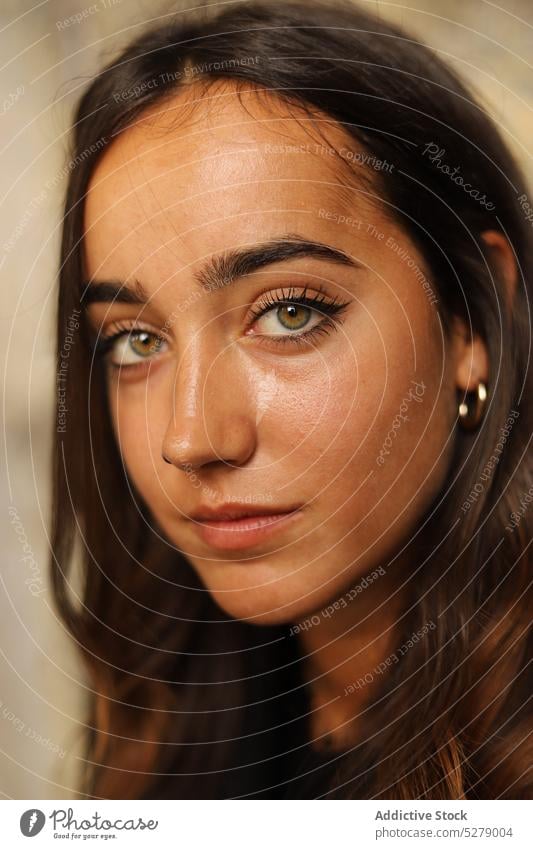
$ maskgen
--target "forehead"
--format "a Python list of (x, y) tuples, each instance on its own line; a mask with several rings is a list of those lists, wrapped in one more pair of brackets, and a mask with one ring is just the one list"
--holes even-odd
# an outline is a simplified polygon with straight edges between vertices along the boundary
[(235, 244), (263, 241), (266, 236), (289, 230), (319, 231), (326, 212), (362, 210), (368, 204), (366, 186), (354, 168), (340, 161), (333, 148), (356, 151), (353, 140), (328, 116), (311, 115), (271, 94), (224, 84), (205, 89), (192, 85), (142, 114), (136, 123), (117, 137), (101, 158), (91, 178), (85, 206), (85, 253), (89, 276), (106, 271), (127, 275), (136, 273), (149, 261), (152, 271), (161, 263), (161, 272), (168, 273), (169, 258), (182, 267), (209, 253)]

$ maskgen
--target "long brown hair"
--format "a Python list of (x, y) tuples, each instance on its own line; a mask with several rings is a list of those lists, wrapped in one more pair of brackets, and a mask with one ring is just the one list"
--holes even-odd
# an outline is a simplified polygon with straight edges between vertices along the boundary
[[(348, 3), (306, 2), (249, 2), (173, 15), (145, 32), (97, 75), (79, 100), (73, 126), (70, 176), (64, 210), (58, 317), (58, 412), (54, 478), (53, 581), (60, 612), (84, 656), (91, 682), (85, 794), (108, 798), (162, 797), (211, 798), (290, 792), (308, 735), (309, 700), (297, 642), (284, 626), (259, 627), (225, 616), (202, 585), (186, 558), (161, 538), (119, 455), (110, 419), (103, 366), (93, 359), (84, 309), (83, 207), (91, 174), (109, 144), (148, 107), (176, 94), (186, 77), (205, 87), (227, 79), (239, 90), (253, 86), (336, 122), (364, 149), (394, 166), (372, 177), (373, 191), (420, 249), (433, 278), (445, 329), (457, 314), (486, 342), (491, 363), (488, 407), (480, 429), (469, 433), (457, 427), (453, 460), (444, 487), (420, 522), (418, 556), (410, 577), (411, 609), (400, 622), (398, 642), (425, 629), (425, 635), (382, 677), (371, 705), (361, 715), (360, 743), (334, 761), (332, 770), (309, 772), (306, 795), (348, 798), (521, 798), (530, 795), (526, 667), (530, 657), (528, 601), (531, 525), (532, 464), (528, 448), (532, 427), (529, 305), (532, 273), (532, 231), (519, 198), (528, 197), (524, 179), (491, 120), (458, 77), (425, 46)], [(520, 277), (512, 305), (499, 269), (493, 267), (480, 234), (490, 228), (504, 233), (514, 252)], [(71, 588), (72, 559), (77, 546), (83, 566), (83, 598), (77, 601)], [(79, 309), (79, 326), (66, 363), (63, 342)], [(435, 143), (451, 168), (442, 168), (427, 154)], [(459, 165), (464, 184), (453, 178)]]

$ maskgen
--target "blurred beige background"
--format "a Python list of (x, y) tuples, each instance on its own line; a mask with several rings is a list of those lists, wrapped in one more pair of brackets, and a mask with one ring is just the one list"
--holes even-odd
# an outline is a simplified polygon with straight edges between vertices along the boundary
[[(1, 96), (0, 101), (1, 194), (0, 217), (0, 349), (4, 420), (1, 468), (0, 513), (2, 532), (0, 575), (0, 798), (72, 798), (80, 763), (79, 753), (84, 684), (79, 662), (52, 609), (47, 580), (49, 495), (49, 461), (54, 399), (53, 356), (53, 323), (61, 204), (66, 181), (61, 171), (66, 161), (66, 136), (73, 103), (92, 73), (147, 22), (180, 6), (146, 0), (99, 0), (95, 2), (1, 0), (0, 15)], [(379, 15), (403, 24), (414, 34), (423, 37), (473, 83), (531, 179), (533, 144), (533, 3), (529, 0), (505, 0), (501, 4), (479, 0), (410, 0), (409, 4), (359, 1)], [(82, 22), (63, 29), (58, 23), (88, 7), (93, 9)]]

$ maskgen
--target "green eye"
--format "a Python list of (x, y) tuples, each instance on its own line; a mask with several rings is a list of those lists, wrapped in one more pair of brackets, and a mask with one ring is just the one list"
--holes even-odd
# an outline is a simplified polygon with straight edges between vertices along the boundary
[(307, 324), (311, 315), (311, 310), (307, 307), (296, 304), (286, 304), (277, 308), (277, 318), (285, 329), (290, 330), (299, 330)]
[(110, 346), (110, 359), (112, 364), (121, 367), (137, 364), (143, 360), (147, 360), (160, 353), (165, 343), (163, 339), (155, 333), (147, 330), (132, 330), (128, 332), (124, 332), (117, 336)]
[(255, 326), (259, 334), (275, 337), (302, 335), (309, 330), (319, 325), (325, 318), (318, 310), (301, 303), (294, 303), (281, 303), (266, 310), (255, 322)]
[(131, 333), (128, 338), (129, 345), (133, 352), (142, 357), (146, 357), (158, 352), (161, 345), (162, 340), (154, 334), (146, 331), (136, 331), (138, 332)]

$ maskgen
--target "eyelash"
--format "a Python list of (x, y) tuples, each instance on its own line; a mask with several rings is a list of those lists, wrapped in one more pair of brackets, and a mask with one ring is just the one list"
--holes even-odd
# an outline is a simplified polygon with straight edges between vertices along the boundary
[(317, 295), (307, 295), (307, 286), (300, 295), (296, 295), (294, 287), (291, 287), (287, 290), (281, 290), (281, 294), (269, 292), (262, 296), (263, 300), (262, 305), (250, 311), (254, 321), (258, 321), (261, 317), (276, 307), (283, 306), (301, 306), (310, 308), (323, 315), (322, 320), (311, 329), (298, 333), (275, 336), (258, 336), (270, 344), (302, 344), (322, 333), (328, 334), (339, 322), (333, 321), (333, 316), (340, 316), (347, 306), (349, 302), (341, 302), (337, 295), (332, 299), (328, 297), (320, 287), (317, 291)]
[[(268, 292), (261, 296), (263, 303), (250, 311), (251, 318), (250, 326), (275, 307), (292, 305), (307, 307), (316, 311), (323, 316), (321, 321), (309, 330), (293, 334), (265, 335), (258, 334), (255, 338), (263, 344), (273, 345), (300, 345), (305, 344), (322, 334), (328, 334), (338, 326), (340, 317), (350, 302), (342, 302), (336, 295), (332, 300), (321, 288), (316, 290), (317, 294), (307, 294), (307, 286), (300, 295), (296, 295), (294, 286), (277, 293)], [(119, 338), (132, 332), (146, 330), (146, 328), (137, 326), (134, 322), (123, 322), (117, 321), (112, 325), (113, 332), (99, 337), (95, 345), (95, 355), (104, 357), (112, 348)], [(147, 330), (155, 335), (158, 341), (164, 341), (162, 337), (158, 337), (156, 332)], [(143, 366), (143, 362), (121, 368), (133, 368), (137, 365)], [(115, 364), (109, 363), (114, 368), (122, 367)], [(332, 320), (336, 316), (336, 321)]]
[[(147, 329), (137, 325), (133, 319), (129, 321), (117, 321), (112, 324), (113, 332), (106, 331), (99, 336), (94, 345), (94, 353), (99, 357), (104, 357), (109, 353), (113, 346), (120, 338), (136, 331), (140, 332)], [(152, 333), (159, 339), (155, 331), (149, 330)], [(110, 365), (114, 365), (112, 362)]]

